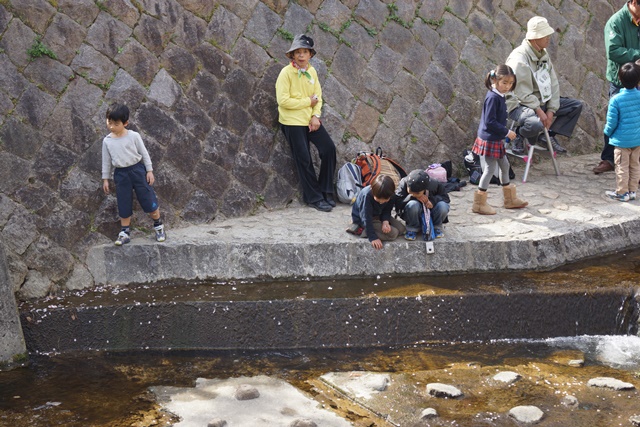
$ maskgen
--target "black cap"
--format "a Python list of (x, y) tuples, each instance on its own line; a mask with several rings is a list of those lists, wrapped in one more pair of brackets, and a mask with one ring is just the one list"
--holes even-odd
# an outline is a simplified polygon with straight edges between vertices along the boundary
[(427, 189), (430, 181), (429, 175), (425, 171), (420, 169), (417, 169), (410, 172), (407, 177), (407, 186), (409, 191), (414, 193), (418, 193), (423, 191)]

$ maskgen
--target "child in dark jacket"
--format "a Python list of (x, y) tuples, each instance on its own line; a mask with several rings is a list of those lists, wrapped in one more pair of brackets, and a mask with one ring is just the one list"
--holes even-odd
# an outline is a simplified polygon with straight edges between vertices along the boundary
[(353, 234), (357, 234), (361, 231), (360, 237), (367, 237), (375, 249), (383, 249), (382, 240), (389, 241), (396, 239), (399, 234), (404, 234), (405, 228), (401, 222), (391, 217), (391, 213), (394, 206), (394, 200), (395, 184), (392, 178), (386, 175), (382, 174), (377, 176), (373, 183), (365, 188), (359, 193), (355, 202), (352, 207), (352, 225), (347, 231)]
[(509, 173), (510, 164), (507, 158), (504, 143), (504, 138), (516, 139), (516, 133), (506, 127), (508, 116), (505, 95), (515, 88), (517, 81), (513, 70), (508, 65), (500, 65), (486, 75), (485, 84), (488, 90), (484, 101), (480, 123), (478, 129), (478, 134), (472, 149), (474, 153), (484, 158), (487, 166), (484, 170), (479, 182), (472, 206), (472, 212), (485, 215), (496, 215), (495, 209), (487, 203), (487, 190), (491, 180), (497, 170), (500, 170), (500, 182), (503, 188), (504, 207), (508, 209), (519, 209), (527, 206), (528, 202), (522, 200), (517, 197), (515, 185), (510, 184)]
[(418, 233), (422, 228), (421, 217), (425, 208), (429, 209), (430, 215), (433, 222), (434, 233), (436, 238), (440, 238), (444, 237), (443, 228), (443, 224), (448, 218), (450, 199), (443, 184), (435, 180), (430, 179), (429, 175), (423, 170), (417, 169), (412, 171), (405, 177), (401, 180), (396, 190), (395, 205), (396, 213), (406, 222), (406, 229), (405, 240), (415, 240)]

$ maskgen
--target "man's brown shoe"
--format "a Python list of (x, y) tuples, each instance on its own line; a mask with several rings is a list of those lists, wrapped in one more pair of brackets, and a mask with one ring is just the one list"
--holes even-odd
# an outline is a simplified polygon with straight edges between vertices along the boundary
[(607, 172), (612, 171), (614, 170), (614, 166), (609, 162), (605, 160), (602, 160), (593, 170), (594, 174), (599, 174)]

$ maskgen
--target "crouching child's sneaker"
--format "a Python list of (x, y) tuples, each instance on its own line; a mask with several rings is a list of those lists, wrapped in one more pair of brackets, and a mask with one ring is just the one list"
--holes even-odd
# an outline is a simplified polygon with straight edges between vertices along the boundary
[(415, 241), (417, 237), (417, 232), (413, 231), (407, 231), (404, 237), (405, 237), (406, 240), (411, 241)]
[(166, 236), (163, 223), (162, 225), (154, 226), (156, 241), (159, 242), (163, 242), (166, 240)]
[(114, 242), (116, 246), (121, 246), (130, 242), (130, 237), (125, 231), (121, 231), (118, 235), (117, 239)]
[(435, 238), (443, 238), (444, 236), (444, 232), (440, 229), (434, 229)]
[(609, 198), (622, 202), (627, 202), (630, 200), (630, 196), (628, 192), (623, 194), (619, 194), (614, 191), (606, 191), (605, 193)]

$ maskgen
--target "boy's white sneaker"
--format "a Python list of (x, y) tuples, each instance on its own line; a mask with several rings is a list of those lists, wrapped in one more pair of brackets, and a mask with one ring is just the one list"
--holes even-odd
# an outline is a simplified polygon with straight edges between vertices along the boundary
[(130, 237), (126, 232), (122, 231), (118, 234), (118, 236), (114, 243), (115, 243), (116, 246), (121, 246), (130, 242)]
[(156, 241), (159, 242), (164, 242), (166, 239), (166, 235), (164, 230), (164, 226), (163, 224), (155, 227), (154, 226)]
[(623, 194), (619, 194), (614, 191), (606, 191), (605, 193), (609, 198), (622, 202), (628, 202), (630, 199), (630, 195), (628, 192)]
[(628, 193), (629, 195), (629, 200), (636, 200), (636, 192), (630, 192)]

